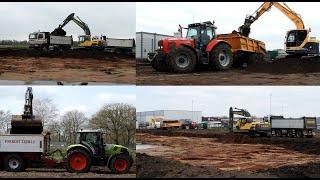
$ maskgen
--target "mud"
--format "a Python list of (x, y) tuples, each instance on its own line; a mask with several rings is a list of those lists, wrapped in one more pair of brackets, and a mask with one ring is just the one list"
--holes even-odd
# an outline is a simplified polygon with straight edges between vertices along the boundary
[(287, 59), (280, 59), (271, 63), (269, 62), (264, 62), (251, 65), (244, 67), (234, 67), (230, 70), (226, 71), (220, 71), (204, 67), (197, 67), (193, 73), (183, 74), (179, 74), (164, 72), (157, 72), (148, 64), (137, 64), (137, 84), (140, 85), (320, 85), (320, 58), (311, 58), (299, 59), (289, 58)]
[[(301, 139), (297, 140), (288, 138), (259, 138), (251, 138), (247, 136), (239, 136), (221, 132), (210, 132), (210, 130), (181, 130), (176, 132), (172, 131), (152, 131), (148, 130), (143, 132), (137, 132), (137, 142), (144, 144), (148, 144), (157, 145), (157, 148), (151, 148), (138, 150), (138, 153), (144, 153), (152, 158), (156, 157), (169, 161), (173, 160), (183, 164), (187, 164), (194, 167), (203, 167), (217, 169), (221, 171), (212, 170), (210, 177), (218, 177), (223, 176), (230, 177), (318, 177), (320, 174), (319, 166), (320, 162), (319, 149), (319, 138), (307, 139)], [(139, 154), (136, 161), (142, 165), (137, 164), (137, 176), (143, 176), (144, 168), (143, 166), (149, 158), (144, 158), (142, 163)], [(163, 177), (177, 177), (176, 173), (169, 173)], [(152, 168), (157, 169), (162, 169), (155, 164)], [(195, 177), (202, 177), (200, 173)]]
[(67, 84), (71, 82), (86, 82), (92, 84), (96, 83), (99, 84), (135, 84), (135, 76), (136, 74), (134, 58), (123, 55), (116, 55), (104, 53), (99, 51), (95, 52), (79, 51), (71, 51), (55, 53), (48, 52), (49, 54), (36, 52), (31, 50), (24, 49), (20, 50), (8, 49), (6, 50), (0, 49), (0, 80), (21, 82), (21, 80), (25, 84), (33, 84), (39, 82), (56, 82), (61, 81)]

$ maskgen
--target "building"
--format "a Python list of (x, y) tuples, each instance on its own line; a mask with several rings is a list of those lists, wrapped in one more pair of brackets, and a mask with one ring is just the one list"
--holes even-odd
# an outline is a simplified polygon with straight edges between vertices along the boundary
[(150, 111), (138, 112), (136, 113), (137, 117), (137, 121), (141, 124), (149, 123), (151, 118), (154, 117), (162, 117), (167, 120), (176, 120), (189, 119), (195, 122), (199, 123), (201, 122), (202, 112), (200, 111), (196, 111), (178, 110), (156, 110), (154, 111)]
[(143, 32), (136, 32), (136, 59), (147, 59), (147, 57), (148, 53), (153, 52), (158, 48), (158, 41), (164, 38), (173, 37), (175, 37), (174, 36), (159, 34), (155, 33)]

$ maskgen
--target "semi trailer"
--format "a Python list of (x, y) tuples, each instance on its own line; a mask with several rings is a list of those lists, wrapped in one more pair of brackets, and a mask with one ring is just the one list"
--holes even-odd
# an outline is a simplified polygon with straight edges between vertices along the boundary
[(108, 52), (112, 52), (128, 54), (132, 54), (135, 47), (135, 40), (133, 39), (128, 39), (110, 38), (106, 38), (105, 45), (105, 50)]

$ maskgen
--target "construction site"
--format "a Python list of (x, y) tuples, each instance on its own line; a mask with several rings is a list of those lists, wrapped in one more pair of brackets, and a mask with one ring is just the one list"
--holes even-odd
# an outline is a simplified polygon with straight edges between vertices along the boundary
[[(135, 52), (135, 37), (125, 38), (116, 38), (106, 34), (114, 34), (114, 32), (106, 32), (101, 29), (97, 28), (97, 20), (91, 18), (86, 18), (89, 23), (80, 19), (81, 14), (72, 13), (68, 14), (58, 13), (59, 17), (55, 18), (64, 20), (59, 24), (50, 24), (50, 21), (36, 21), (30, 26), (38, 29), (41, 27), (56, 27), (53, 29), (44, 29), (36, 31), (29, 28), (31, 32), (25, 32), (23, 39), (19, 38), (20, 34), (15, 36), (20, 39), (8, 40), (16, 37), (10, 32), (6, 32), (1, 36), (0, 43), (0, 59), (1, 63), (0, 70), (0, 82), (7, 85), (26, 84), (51, 85), (79, 85), (122, 84), (135, 84), (136, 65), (134, 56)], [(28, 5), (28, 9), (36, 8), (36, 6)], [(76, 34), (80, 32), (75, 28), (78, 28), (83, 31), (81, 34)], [(99, 29), (100, 35), (94, 35)], [(36, 13), (35, 18), (40, 15)], [(121, 25), (122, 21), (117, 23)], [(51, 13), (57, 14), (55, 11)], [(24, 37), (28, 37), (27, 41)], [(36, 23), (39, 23), (38, 28)], [(57, 22), (52, 19), (51, 21)], [(119, 36), (123, 37), (127, 35)]]
[[(318, 84), (320, 63), (319, 48), (319, 42), (315, 36), (311, 31), (312, 27), (306, 27), (304, 20), (309, 18), (301, 15), (290, 7), (287, 3), (281, 2), (264, 2), (253, 12), (246, 12), (248, 13), (243, 22), (238, 22), (241, 26), (233, 28), (233, 32), (216, 32), (216, 29), (222, 29), (215, 24), (221, 24), (224, 22), (208, 21), (188, 24), (186, 28), (180, 25), (174, 37), (168, 37), (162, 36), (148, 53), (147, 57), (140, 56), (142, 59), (137, 60), (137, 84), (142, 85), (313, 85)], [(275, 46), (282, 48), (273, 50), (267, 45), (274, 43), (270, 40), (263, 41), (255, 39), (251, 35), (256, 33), (255, 25), (261, 25), (268, 17), (268, 13), (276, 11), (278, 9), (281, 15), (295, 25), (295, 28), (287, 29), (281, 33), (285, 42)], [(269, 39), (275, 40), (271, 33)], [(139, 53), (139, 47), (136, 52)]]
[[(164, 95), (159, 98), (160, 94), (159, 88), (145, 88), (152, 96), (153, 107), (166, 107), (167, 109), (177, 107), (187, 107), (188, 101), (192, 102), (192, 111), (184, 110), (168, 110), (146, 111), (137, 112), (136, 140), (137, 146), (137, 177), (180, 178), (199, 178), (204, 177), (219, 178), (249, 178), (276, 177), (281, 178), (320, 177), (320, 153), (318, 149), (320, 142), (319, 128), (320, 124), (319, 114), (315, 106), (319, 99), (314, 88), (304, 89), (302, 96), (300, 91), (291, 87), (233, 87), (227, 90), (222, 87), (200, 87), (191, 87), (173, 87), (177, 93)], [(243, 108), (227, 107), (231, 104), (243, 104), (243, 106), (250, 107), (250, 111)], [(149, 97), (140, 98), (141, 104), (148, 104)], [(161, 92), (167, 92), (173, 89), (172, 87), (161, 87)], [(272, 95), (264, 101), (262, 97), (271, 91)], [(311, 104), (300, 104), (305, 101)], [(290, 91), (290, 96), (285, 94)], [(296, 97), (293, 101), (291, 97)], [(188, 93), (190, 91), (196, 94)], [(192, 101), (189, 97), (193, 97)]]

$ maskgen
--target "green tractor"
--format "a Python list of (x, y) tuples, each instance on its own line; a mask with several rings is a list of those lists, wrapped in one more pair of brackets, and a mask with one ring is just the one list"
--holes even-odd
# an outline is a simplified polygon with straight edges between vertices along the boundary
[(120, 145), (109, 144), (105, 144), (103, 140), (103, 133), (100, 131), (86, 130), (82, 130), (77, 133), (77, 144), (70, 145), (67, 150), (67, 155), (65, 161), (68, 172), (72, 172), (81, 173), (89, 172), (92, 166), (106, 166), (114, 173), (127, 173), (130, 169), (132, 165), (133, 161), (132, 156), (128, 148)]

